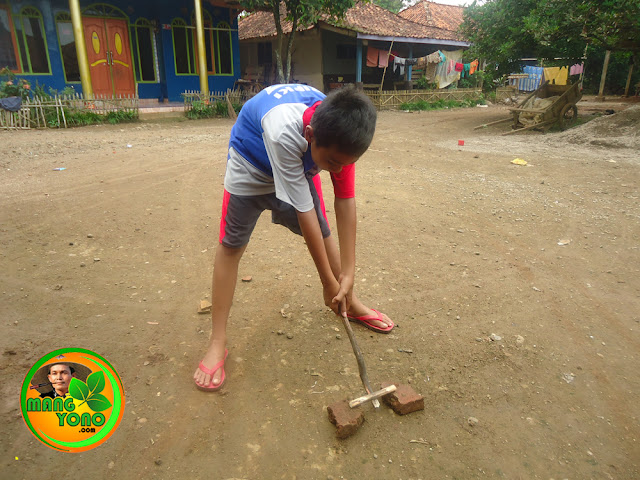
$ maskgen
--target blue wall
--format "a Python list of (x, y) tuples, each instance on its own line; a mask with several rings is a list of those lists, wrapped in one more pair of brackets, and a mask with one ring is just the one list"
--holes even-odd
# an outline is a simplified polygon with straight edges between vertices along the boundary
[[(151, 0), (129, 1), (114, 0), (104, 2), (80, 1), (81, 9), (96, 3), (104, 3), (122, 10), (128, 18), (131, 26), (139, 17), (154, 21), (159, 26), (155, 35), (158, 57), (159, 77), (157, 83), (138, 83), (138, 93), (140, 98), (156, 98), (160, 101), (167, 98), (171, 101), (182, 101), (180, 94), (186, 90), (200, 90), (199, 75), (176, 75), (171, 30), (162, 30), (162, 24), (171, 24), (172, 20), (178, 17), (190, 25), (194, 4), (193, 0)], [(13, 17), (18, 15), (24, 7), (36, 7), (42, 14), (52, 74), (25, 75), (18, 73), (18, 78), (25, 78), (33, 85), (37, 84), (60, 91), (69, 86), (82, 93), (81, 82), (66, 83), (65, 79), (55, 23), (55, 15), (61, 12), (69, 13), (69, 4), (67, 0), (10, 0), (9, 3)], [(237, 18), (231, 15), (229, 9), (221, 7), (214, 7), (203, 1), (203, 8), (211, 14), (214, 25), (221, 21), (227, 22), (232, 28), (233, 75), (209, 75), (209, 91), (224, 91), (233, 87), (235, 82), (240, 76), (239, 42), (237, 28)]]

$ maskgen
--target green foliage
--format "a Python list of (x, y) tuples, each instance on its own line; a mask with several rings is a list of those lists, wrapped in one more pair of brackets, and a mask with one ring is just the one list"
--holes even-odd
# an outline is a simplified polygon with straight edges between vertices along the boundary
[[(569, 65), (581, 62), (586, 50), (587, 52), (585, 85), (593, 91), (597, 89), (605, 49), (621, 51), (617, 58), (624, 57), (623, 52), (640, 51), (640, 1), (636, 0), (489, 0), (481, 4), (475, 0), (465, 11), (461, 31), (472, 44), (469, 54), (489, 61), (485, 70), (484, 87), (491, 88), (493, 82), (499, 82), (504, 75), (522, 70), (521, 58), (536, 58), (547, 66)], [(610, 65), (607, 83), (615, 92), (624, 89), (628, 67), (623, 65), (624, 59)]]
[(72, 378), (69, 387), (69, 395), (75, 400), (82, 401), (77, 407), (87, 403), (90, 409), (96, 412), (101, 412), (113, 406), (108, 399), (103, 395), (99, 393), (104, 390), (105, 386), (104, 372), (98, 371), (89, 375), (86, 383), (76, 378)]
[(443, 109), (466, 107), (473, 107), (479, 104), (483, 104), (484, 100), (481, 98), (477, 98), (473, 99), (466, 99), (461, 101), (440, 99), (430, 102), (423, 100), (419, 100), (416, 102), (404, 103), (400, 105), (400, 109), (404, 111), (427, 111)]
[(404, 4), (402, 0), (372, 0), (372, 4), (373, 3), (381, 7), (394, 13), (397, 13), (403, 8)]
[(541, 44), (556, 45), (561, 44), (569, 39), (602, 47), (609, 50), (640, 51), (640, 2), (636, 0), (537, 0), (536, 5), (529, 14), (526, 20), (527, 27)]
[[(210, 103), (207, 101), (194, 101), (192, 107), (186, 114), (187, 118), (192, 119), (210, 118), (219, 117), (229, 117), (227, 102), (225, 101), (217, 101)], [(240, 112), (242, 104), (232, 103), (232, 106), (236, 114)]]
[(434, 83), (428, 81), (426, 77), (422, 77), (418, 78), (415, 83), (415, 85), (416, 89), (427, 90), (433, 90), (437, 89), (437, 85)]
[(31, 84), (26, 80), (17, 78), (15, 74), (5, 67), (0, 72), (0, 98), (13, 97), (20, 97), (24, 100), (30, 96), (31, 90)]

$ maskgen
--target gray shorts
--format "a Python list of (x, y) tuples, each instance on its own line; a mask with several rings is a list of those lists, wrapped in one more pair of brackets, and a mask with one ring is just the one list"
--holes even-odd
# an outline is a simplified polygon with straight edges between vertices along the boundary
[[(302, 235), (295, 208), (289, 204), (278, 199), (275, 193), (251, 196), (240, 196), (232, 194), (225, 190), (224, 192), (219, 240), (225, 247), (238, 248), (248, 245), (250, 237), (259, 217), (264, 210), (271, 210), (273, 223), (283, 225), (296, 234)], [(323, 238), (327, 238), (331, 233), (326, 216), (321, 190), (317, 190), (314, 181), (310, 179), (309, 184), (316, 212), (322, 233)]]

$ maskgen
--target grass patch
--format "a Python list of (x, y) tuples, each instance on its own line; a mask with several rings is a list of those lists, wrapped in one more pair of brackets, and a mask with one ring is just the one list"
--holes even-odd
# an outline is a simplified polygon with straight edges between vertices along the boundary
[(485, 103), (483, 98), (478, 98), (474, 99), (467, 99), (460, 101), (440, 99), (432, 102), (428, 102), (424, 100), (420, 100), (416, 102), (402, 103), (399, 108), (404, 111), (427, 111), (443, 109), (473, 107), (479, 104), (483, 104)]
[[(226, 101), (216, 101), (212, 103), (205, 101), (196, 101), (192, 103), (192, 108), (186, 112), (187, 118), (194, 119), (228, 117), (229, 115)], [(243, 105), (236, 103), (232, 103), (232, 106), (237, 115), (240, 111)]]

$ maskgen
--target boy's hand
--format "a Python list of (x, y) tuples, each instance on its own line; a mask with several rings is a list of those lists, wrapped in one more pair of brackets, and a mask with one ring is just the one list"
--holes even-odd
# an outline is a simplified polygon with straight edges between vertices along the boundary
[(352, 276), (341, 274), (340, 276), (338, 293), (332, 298), (330, 306), (335, 313), (340, 316), (346, 316), (349, 308), (351, 292), (353, 287), (354, 280)]
[(340, 296), (340, 292), (341, 288), (339, 283), (335, 281), (323, 286), (323, 293), (325, 305), (331, 308), (333, 312), (340, 316), (342, 315), (342, 312), (346, 312), (346, 305), (340, 305), (342, 304), (346, 304), (346, 300), (344, 297), (344, 295)]

